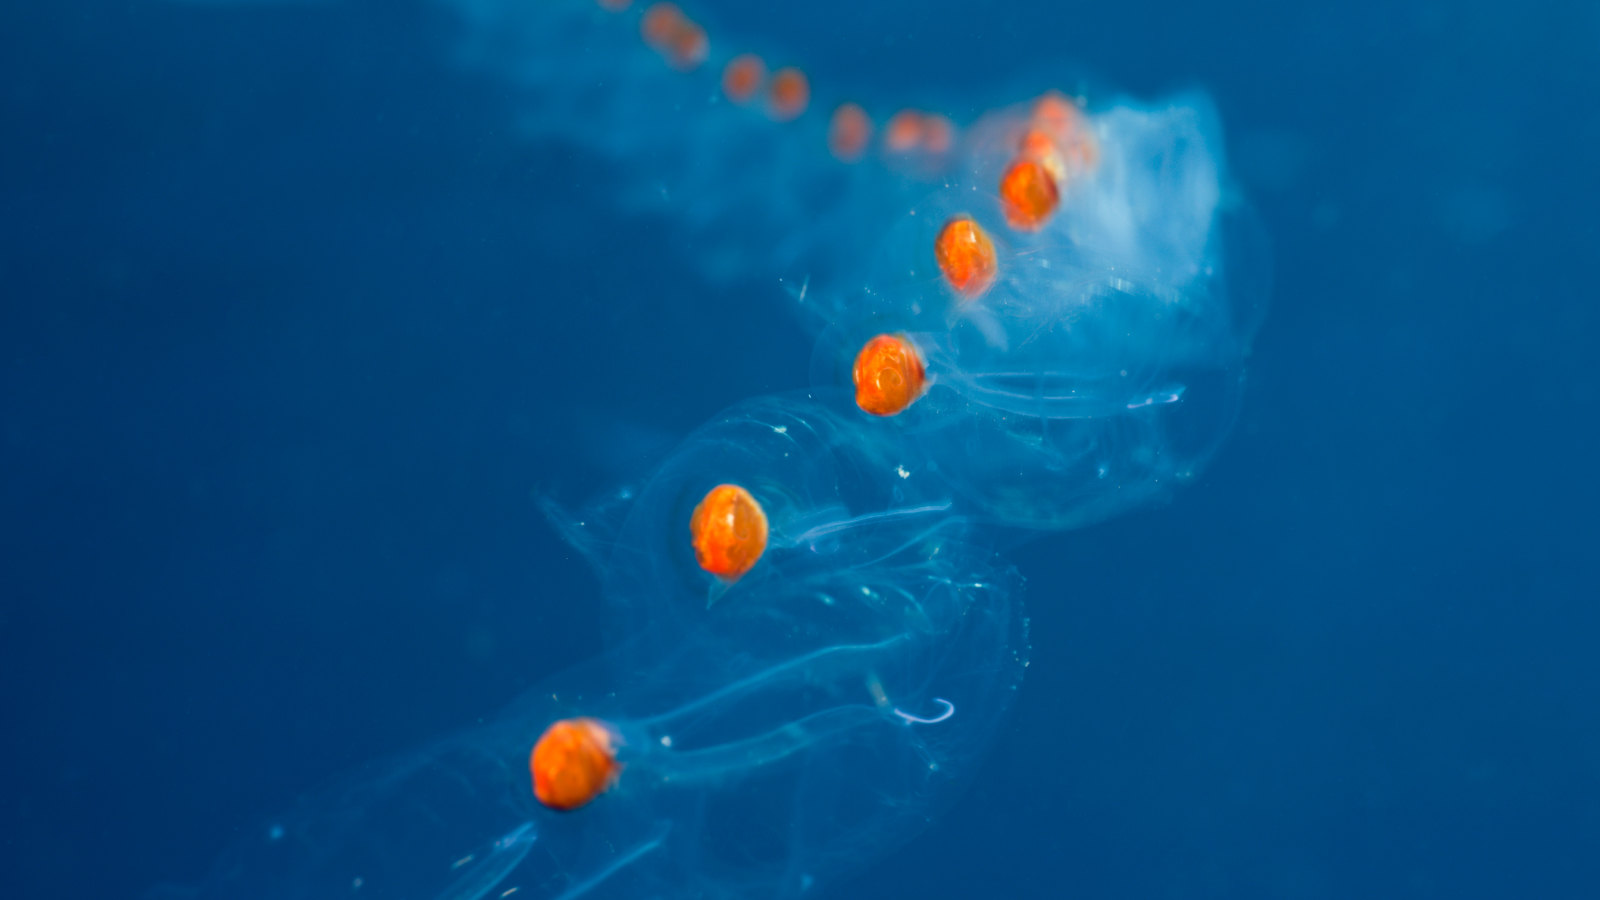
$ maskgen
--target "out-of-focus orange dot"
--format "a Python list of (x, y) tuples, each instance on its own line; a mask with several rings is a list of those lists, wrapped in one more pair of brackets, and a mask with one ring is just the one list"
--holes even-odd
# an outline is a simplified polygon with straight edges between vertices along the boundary
[(852, 372), (858, 406), (867, 413), (879, 416), (893, 416), (905, 410), (921, 396), (927, 385), (924, 364), (914, 344), (904, 335), (881, 334), (867, 341), (856, 358)]
[(889, 120), (885, 128), (884, 139), (885, 150), (895, 153), (903, 153), (911, 151), (921, 144), (923, 132), (923, 116), (920, 111), (912, 109), (904, 109), (895, 113)]
[(661, 52), (667, 52), (675, 35), (681, 26), (687, 21), (682, 11), (676, 4), (669, 2), (658, 2), (646, 9), (641, 20), (641, 32), (646, 44)]
[(691, 71), (699, 67), (706, 59), (709, 53), (709, 42), (705, 31), (700, 25), (685, 19), (673, 35), (666, 56), (669, 64), (679, 71)]
[(860, 106), (852, 102), (846, 102), (837, 107), (831, 117), (827, 138), (830, 151), (835, 158), (845, 163), (853, 163), (859, 160), (870, 140), (873, 128), (872, 121)]
[(1019, 152), (1035, 158), (1041, 158), (1057, 152), (1053, 140), (1042, 130), (1031, 128), (1025, 132), (1018, 145)]
[(943, 115), (932, 114), (924, 117), (922, 131), (922, 146), (925, 151), (935, 154), (943, 154), (950, 150), (954, 142), (955, 128), (953, 123)]
[(1061, 183), (1066, 180), (1067, 175), (1065, 162), (1054, 140), (1042, 130), (1030, 127), (1019, 142), (1018, 150), (1021, 156), (1035, 160), (1046, 170), (1057, 183), (1058, 190)]
[(1064, 133), (1076, 128), (1082, 117), (1082, 112), (1074, 102), (1060, 93), (1052, 90), (1045, 93), (1035, 102), (1033, 114), (1036, 122), (1055, 131)]
[(774, 121), (783, 122), (793, 120), (804, 112), (809, 102), (810, 92), (809, 83), (802, 70), (792, 67), (785, 67), (774, 73), (769, 89), (767, 105), (768, 114)]
[[(1056, 91), (1049, 91), (1035, 102), (1031, 119), (1032, 125), (1020, 150), (1035, 155), (1059, 181), (1064, 181), (1067, 163), (1086, 169), (1095, 167), (1098, 157), (1097, 147), (1087, 126), (1083, 112), (1077, 103)], [(1041, 136), (1051, 147), (1049, 155), (1038, 145)]]
[(750, 493), (738, 485), (722, 484), (712, 489), (696, 507), (692, 514), (690, 526), (693, 546), (700, 567), (730, 585), (751, 569), (763, 554), (768, 539), (768, 525), (766, 516), (760, 505)]
[(1053, 214), (1059, 204), (1059, 194), (1055, 179), (1037, 160), (1024, 157), (1013, 162), (1001, 177), (999, 188), (1003, 214), (1011, 228), (1026, 231), (1035, 231), (1042, 227)]
[(631, 0), (597, 0), (599, 6), (607, 11), (616, 12), (620, 12), (626, 10), (631, 4)]
[(997, 256), (992, 241), (980, 226), (968, 216), (956, 216), (947, 221), (937, 236), (935, 244), (935, 257), (939, 267), (952, 288), (964, 299), (973, 299), (985, 292), (995, 279), (998, 268)]
[(703, 28), (688, 18), (676, 4), (669, 2), (658, 2), (647, 8), (641, 20), (641, 33), (646, 43), (663, 56), (670, 65), (681, 71), (692, 71), (705, 61), (709, 52), (709, 41)]
[(943, 115), (922, 112), (918, 110), (908, 108), (895, 113), (885, 126), (884, 147), (889, 153), (909, 153), (915, 151), (936, 155), (942, 155), (948, 152), (953, 145), (955, 136), (955, 125)]
[(584, 806), (614, 785), (623, 767), (616, 760), (617, 746), (620, 742), (614, 730), (605, 722), (591, 718), (573, 718), (556, 721), (546, 730), (533, 747), (529, 759), (535, 795), (540, 802), (555, 810), (568, 811)]
[(722, 76), (722, 85), (725, 95), (735, 103), (743, 104), (748, 102), (761, 88), (766, 78), (767, 68), (761, 57), (751, 52), (735, 56), (725, 67)]

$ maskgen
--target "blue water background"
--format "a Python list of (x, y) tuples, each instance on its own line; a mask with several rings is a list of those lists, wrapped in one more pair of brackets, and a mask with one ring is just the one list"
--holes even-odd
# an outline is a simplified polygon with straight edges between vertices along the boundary
[[(607, 164), (516, 136), (514, 97), (494, 78), (450, 63), (450, 16), (413, 1), (225, 7), (100, 0), (12, 0), (0, 8), (0, 897), (134, 897), (157, 883), (195, 883), (232, 837), (329, 775), (487, 716), (534, 681), (599, 649), (595, 584), (536, 511), (539, 491), (572, 497), (637, 473), (650, 456), (733, 400), (804, 384), (810, 347), (771, 283), (707, 284), (666, 219), (621, 217), (605, 204)], [(1308, 2), (982, 5), (831, 0), (759, 8), (718, 0), (719, 21), (792, 49), (814, 76), (925, 104), (986, 87), (1008, 102), (1054, 59), (1139, 95), (1200, 83), (1217, 96), (1237, 168), (1272, 236), (1277, 281), (1239, 427), (1205, 478), (1167, 505), (1016, 550), (1033, 619), (1033, 661), (1019, 704), (969, 794), (924, 836), (837, 891), (838, 897), (1600, 897), (1600, 585), (1597, 581), (1597, 179), (1600, 139), (1600, 9), (1591, 4)]]

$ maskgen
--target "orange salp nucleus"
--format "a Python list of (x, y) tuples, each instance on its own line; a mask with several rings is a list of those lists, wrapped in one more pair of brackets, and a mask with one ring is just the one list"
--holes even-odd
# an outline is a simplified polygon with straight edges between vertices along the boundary
[(590, 802), (614, 784), (623, 767), (615, 759), (619, 741), (614, 730), (603, 721), (591, 718), (572, 718), (556, 721), (541, 736), (530, 753), (529, 764), (536, 798), (547, 807), (563, 811), (576, 809)]
[(785, 67), (775, 72), (771, 80), (767, 101), (767, 111), (770, 118), (779, 122), (786, 122), (794, 119), (803, 113), (809, 103), (810, 93), (809, 81), (800, 69), (792, 67)]
[(831, 117), (827, 138), (830, 151), (835, 158), (843, 162), (852, 163), (860, 159), (872, 135), (873, 125), (871, 120), (860, 106), (854, 103), (846, 102), (837, 107)]
[(935, 259), (947, 282), (964, 299), (974, 299), (987, 290), (994, 280), (998, 271), (997, 255), (992, 241), (984, 230), (968, 216), (956, 216), (947, 221), (940, 231), (935, 241)]
[(1051, 90), (1042, 95), (1035, 101), (1033, 109), (1033, 118), (1035, 122), (1061, 136), (1067, 135), (1078, 127), (1082, 119), (1082, 112), (1073, 101), (1057, 91)]
[(659, 51), (665, 52), (678, 29), (687, 21), (682, 11), (676, 4), (669, 2), (658, 2), (646, 9), (641, 19), (641, 32), (646, 44)]
[(929, 153), (942, 154), (949, 152), (954, 144), (955, 134), (955, 127), (949, 118), (938, 114), (930, 114), (924, 117), (922, 125), (922, 149)]
[(852, 373), (858, 406), (864, 411), (877, 416), (893, 416), (905, 410), (921, 396), (927, 385), (924, 363), (914, 344), (905, 335), (881, 334), (868, 341), (857, 355)]
[(1019, 141), (1018, 150), (1020, 156), (1035, 161), (1055, 180), (1058, 190), (1067, 177), (1065, 160), (1055, 142), (1045, 131), (1030, 127)]
[(906, 153), (916, 148), (922, 143), (923, 131), (923, 113), (914, 109), (904, 109), (895, 113), (888, 122), (884, 134), (884, 149), (892, 153)]
[(693, 511), (690, 524), (692, 542), (699, 566), (727, 584), (736, 581), (755, 565), (765, 550), (768, 536), (768, 522), (762, 507), (748, 491), (738, 485), (722, 484), (710, 490)]
[(1035, 102), (1031, 119), (1030, 140), (1037, 141), (1042, 137), (1047, 141), (1049, 148), (1047, 155), (1025, 145), (1019, 149), (1025, 153), (1034, 153), (1059, 181), (1064, 180), (1065, 167), (1070, 165), (1079, 170), (1094, 168), (1098, 158), (1097, 147), (1083, 111), (1076, 102), (1055, 91), (1049, 91)]
[(703, 28), (686, 16), (678, 6), (670, 2), (657, 2), (647, 9), (641, 19), (641, 32), (646, 43), (662, 55), (669, 64), (680, 71), (691, 71), (704, 62), (709, 53), (709, 41)]
[(945, 116), (905, 107), (892, 115), (884, 126), (882, 149), (885, 162), (893, 169), (921, 180), (931, 180), (937, 177), (948, 164), (956, 142), (957, 130), (953, 122)]
[(732, 101), (741, 104), (749, 102), (761, 88), (766, 79), (767, 67), (761, 57), (752, 53), (744, 53), (731, 59), (723, 70), (722, 85), (725, 95)]
[(1025, 231), (1035, 231), (1041, 228), (1054, 213), (1059, 203), (1059, 193), (1055, 179), (1039, 161), (1024, 157), (1016, 160), (1007, 168), (1000, 181), (999, 190), (1003, 212), (1007, 222), (1012, 228)]
[(695, 69), (704, 62), (709, 53), (709, 41), (705, 31), (699, 24), (686, 20), (674, 35), (666, 55), (667, 61), (677, 70), (687, 72)]

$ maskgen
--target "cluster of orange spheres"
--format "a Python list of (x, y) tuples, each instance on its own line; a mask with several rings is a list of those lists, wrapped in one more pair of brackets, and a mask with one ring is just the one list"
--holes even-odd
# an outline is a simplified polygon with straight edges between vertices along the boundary
[[(1037, 101), (997, 188), (1006, 225), (1018, 231), (1039, 231), (1056, 212), (1069, 174), (1094, 166), (1097, 153), (1076, 103), (1052, 92)], [(617, 759), (622, 740), (615, 727), (599, 719), (580, 717), (556, 721), (541, 735), (530, 753), (529, 764), (536, 799), (551, 809), (567, 811), (580, 808), (616, 785), (624, 766)], [(694, 509), (688, 526), (697, 565), (724, 585), (732, 585), (756, 566), (767, 548), (770, 526), (760, 502), (746, 489), (733, 483), (714, 486)], [(851, 369), (857, 406), (872, 416), (889, 417), (905, 411), (925, 393), (930, 383), (921, 353), (908, 334), (880, 334), (865, 342)], [(961, 303), (983, 296), (999, 276), (1000, 264), (994, 241), (972, 217), (958, 214), (945, 222), (935, 238), (933, 252), (942, 277)], [(810, 101), (810, 85), (800, 69), (784, 68), (770, 73), (761, 57), (746, 52), (731, 59), (722, 72), (722, 89), (731, 102), (747, 106), (761, 104), (770, 118), (785, 122), (801, 115)], [(642, 37), (674, 68), (689, 72), (705, 62), (710, 46), (705, 31), (672, 2), (657, 2), (646, 10), (641, 21)], [(908, 109), (896, 113), (886, 124), (883, 145), (887, 153), (943, 155), (953, 147), (956, 127), (944, 116)], [(873, 122), (859, 105), (845, 102), (834, 110), (828, 130), (829, 151), (843, 162), (861, 159), (873, 135)], [(606, 10), (624, 11), (632, 0), (596, 0)]]
[[(725, 95), (739, 105), (753, 105), (758, 98), (763, 100), (767, 114), (775, 121), (784, 122), (796, 118), (804, 112), (810, 101), (809, 81), (801, 70), (791, 67), (781, 68), (769, 76), (765, 62), (756, 54), (746, 53), (733, 57), (724, 69), (721, 81)], [(641, 34), (646, 44), (658, 52), (667, 63), (677, 70), (687, 72), (698, 68), (708, 59), (710, 48), (709, 39), (703, 26), (688, 17), (680, 7), (671, 2), (656, 2), (644, 11), (640, 24)], [(622, 12), (630, 6), (632, 0), (596, 0), (601, 7), (612, 12)]]
[(733, 103), (749, 106), (763, 99), (767, 115), (775, 121), (783, 122), (793, 120), (803, 113), (809, 104), (810, 94), (809, 81), (800, 69), (792, 67), (781, 68), (769, 76), (766, 64), (760, 56), (752, 53), (745, 53), (734, 57), (723, 69), (722, 82), (723, 92)]
[(884, 138), (884, 149), (891, 153), (909, 153), (917, 151), (938, 155), (948, 152), (955, 143), (955, 126), (946, 116), (908, 108), (895, 113), (886, 124)]
[[(617, 784), (624, 766), (617, 759), (622, 740), (614, 727), (602, 720), (585, 717), (557, 720), (541, 735), (530, 753), (529, 766), (536, 799), (553, 810), (568, 811), (581, 808)], [(735, 484), (720, 484), (709, 490), (691, 514), (689, 525), (691, 543), (698, 565), (724, 585), (734, 584), (757, 564), (767, 548), (770, 524), (760, 503), (746, 488)], [(925, 367), (918, 349), (906, 335), (882, 334), (869, 340), (856, 359), (853, 371), (858, 406), (876, 416), (892, 416), (908, 408), (926, 388)]]
[[(998, 187), (1001, 209), (1008, 226), (1019, 231), (1039, 231), (1052, 218), (1061, 203), (1061, 193), (1071, 172), (1089, 168), (1096, 162), (1096, 150), (1077, 105), (1053, 91), (1038, 100), (1017, 145), (1016, 153), (1003, 172)], [(960, 299), (969, 300), (982, 295), (998, 276), (998, 260), (992, 240), (971, 217), (957, 216), (948, 221), (935, 239), (935, 257), (944, 278)]]
[[(920, 154), (937, 159), (950, 151), (955, 144), (956, 128), (946, 116), (906, 108), (891, 116), (885, 126), (882, 142), (883, 152), (892, 156)], [(842, 162), (853, 163), (861, 159), (874, 134), (874, 123), (859, 104), (844, 102), (834, 109), (828, 129), (829, 152)]]
[[(1070, 173), (1093, 167), (1097, 154), (1078, 105), (1052, 91), (1038, 100), (1016, 144), (1015, 154), (1001, 176), (998, 190), (1002, 212), (1008, 225), (1019, 231), (1036, 231), (1044, 227), (1060, 206), (1061, 193)], [(859, 350), (852, 372), (858, 407), (875, 416), (893, 416), (905, 410), (927, 390), (928, 382), (924, 364), (914, 343), (907, 335), (885, 334), (872, 338)], [(959, 302), (973, 301), (988, 291), (1000, 275), (1000, 261), (993, 238), (969, 215), (948, 218), (934, 238), (933, 255), (944, 280)], [(941, 151), (941, 118), (907, 110), (891, 118), (885, 140), (891, 149)]]
[[(528, 759), (535, 797), (550, 809), (569, 812), (585, 805), (616, 785), (624, 766), (616, 759), (622, 742), (615, 728), (601, 719), (581, 717), (560, 720), (548, 727), (535, 744)], [(699, 566), (725, 584), (732, 584), (749, 571), (763, 555), (768, 539), (768, 520), (760, 504), (744, 487), (723, 483), (711, 489), (693, 511), (690, 523), (691, 540)]]
[(1003, 213), (1009, 226), (1020, 231), (1037, 231), (1045, 225), (1059, 206), (1061, 189), (1065, 184), (1071, 170), (1092, 167), (1097, 157), (1094, 145), (1084, 125), (1082, 113), (1075, 103), (1052, 91), (1037, 101), (1029, 123), (1018, 143), (1017, 153), (1002, 175), (999, 188)]

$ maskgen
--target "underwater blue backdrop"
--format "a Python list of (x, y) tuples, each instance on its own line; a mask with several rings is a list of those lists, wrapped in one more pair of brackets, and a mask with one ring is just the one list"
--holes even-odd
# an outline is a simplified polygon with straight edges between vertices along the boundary
[[(124, 0), (14, 0), (0, 8), (0, 871), (0, 896), (129, 897), (197, 882), (233, 837), (330, 775), (489, 716), (531, 683), (600, 649), (597, 585), (536, 509), (541, 494), (574, 497), (637, 475), (672, 442), (732, 401), (805, 385), (811, 348), (773, 283), (706, 281), (667, 217), (626, 216), (599, 198), (614, 171), (574, 147), (522, 138), (507, 85), (451, 61), (452, 16), (421, 0), (235, 6)], [(1238, 427), (1205, 476), (1166, 505), (1029, 544), (1009, 554), (1027, 578), (1034, 655), (1020, 698), (972, 789), (929, 832), (836, 891), (838, 897), (1590, 897), (1600, 893), (1600, 582), (1597, 578), (1596, 384), (1600, 6), (1437, 3), (1015, 4), (990, 12), (948, 2), (713, 3), (718, 20), (802, 54), (813, 76), (913, 98), (1026, 96), (1055, 63), (1141, 96), (1198, 83), (1218, 99), (1236, 168), (1274, 244), (1275, 289)]]

